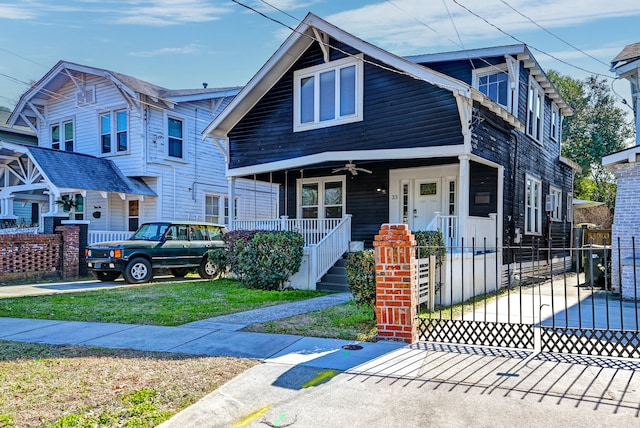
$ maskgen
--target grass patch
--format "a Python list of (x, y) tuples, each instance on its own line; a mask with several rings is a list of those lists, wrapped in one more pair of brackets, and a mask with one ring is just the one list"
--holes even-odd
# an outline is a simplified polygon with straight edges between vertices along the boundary
[(156, 426), (258, 362), (248, 359), (192, 356), (162, 353), (74, 346), (60, 346), (0, 341), (0, 427), (109, 427), (118, 426), (139, 427)]
[(368, 307), (359, 307), (353, 302), (348, 302), (343, 304), (310, 312), (309, 313), (288, 318), (245, 327), (244, 331), (300, 335), (315, 337), (333, 338), (346, 340), (369, 341), (376, 341), (377, 335), (377, 328), (372, 309)]
[(156, 283), (106, 290), (0, 299), (0, 317), (8, 317), (42, 319), (175, 326), (211, 317), (321, 296), (323, 293), (307, 290), (297, 290), (275, 291), (248, 289), (235, 280), (222, 279), (211, 281)]

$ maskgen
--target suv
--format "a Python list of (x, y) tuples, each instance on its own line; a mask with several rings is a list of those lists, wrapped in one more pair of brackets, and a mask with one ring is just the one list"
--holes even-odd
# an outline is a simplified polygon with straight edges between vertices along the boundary
[(222, 235), (228, 231), (224, 225), (200, 222), (154, 222), (142, 224), (132, 237), (125, 241), (102, 242), (89, 245), (85, 251), (87, 266), (99, 281), (114, 281), (121, 273), (127, 283), (143, 283), (151, 280), (156, 270), (168, 269), (171, 274), (180, 278), (196, 268), (200, 277), (206, 279), (214, 277), (217, 273), (208, 259), (208, 250), (215, 248), (223, 248)]

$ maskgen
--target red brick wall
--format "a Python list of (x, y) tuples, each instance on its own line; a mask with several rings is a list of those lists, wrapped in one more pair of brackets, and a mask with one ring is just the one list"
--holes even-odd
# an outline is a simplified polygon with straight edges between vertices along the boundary
[(417, 327), (414, 321), (417, 314), (417, 294), (415, 252), (416, 241), (414, 236), (406, 225), (383, 224), (374, 242), (376, 265), (376, 314), (378, 329), (378, 338), (384, 340), (393, 340), (411, 343), (417, 341)]
[(75, 226), (61, 226), (56, 230), (60, 234), (22, 234), (0, 235), (0, 282), (22, 279), (31, 279), (61, 276), (65, 278), (78, 277), (79, 255), (79, 228)]

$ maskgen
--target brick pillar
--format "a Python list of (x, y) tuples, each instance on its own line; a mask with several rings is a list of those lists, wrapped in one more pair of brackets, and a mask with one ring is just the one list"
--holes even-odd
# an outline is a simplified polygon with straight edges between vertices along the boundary
[(80, 235), (80, 228), (77, 226), (58, 226), (56, 229), (56, 233), (62, 234), (62, 279), (75, 278), (79, 276), (79, 265), (80, 259), (79, 255)]
[(416, 277), (415, 252), (416, 240), (406, 224), (383, 224), (373, 243), (375, 250), (376, 272), (376, 314), (378, 329), (378, 339), (385, 340), (403, 341), (409, 343), (417, 341), (417, 328), (415, 320), (417, 314), (418, 292)]

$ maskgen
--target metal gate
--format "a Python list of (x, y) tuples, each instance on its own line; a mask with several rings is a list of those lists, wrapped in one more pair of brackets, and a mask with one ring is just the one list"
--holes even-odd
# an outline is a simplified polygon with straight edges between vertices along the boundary
[(635, 247), (627, 249), (609, 245), (590, 245), (580, 248), (565, 248), (541, 247), (534, 241), (530, 246), (504, 247), (448, 246), (444, 257), (440, 259), (421, 257), (426, 249), (417, 247), (419, 292), (423, 297), (418, 312), (419, 340), (427, 341), (526, 349), (542, 352), (567, 353), (586, 355), (640, 358), (639, 299), (640, 259), (636, 268), (635, 256), (624, 257), (625, 253), (635, 255)]

